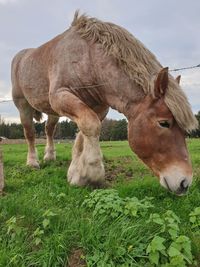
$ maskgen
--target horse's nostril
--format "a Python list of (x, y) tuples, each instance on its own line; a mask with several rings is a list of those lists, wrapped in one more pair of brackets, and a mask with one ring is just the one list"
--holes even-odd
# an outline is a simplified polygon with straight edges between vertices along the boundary
[(187, 190), (189, 185), (188, 184), (187, 180), (185, 179), (183, 179), (180, 184), (180, 188), (182, 191), (186, 191)]

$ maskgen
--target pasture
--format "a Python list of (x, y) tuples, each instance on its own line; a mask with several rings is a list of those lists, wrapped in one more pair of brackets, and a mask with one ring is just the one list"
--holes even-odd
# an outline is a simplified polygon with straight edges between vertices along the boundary
[[(57, 154), (57, 161), (48, 163), (41, 162), (41, 170), (33, 170), (25, 165), (27, 149), (26, 144), (3, 145), (6, 186), (4, 196), (0, 198), (0, 266), (4, 267), (8, 266), (25, 267), (36, 266), (47, 267), (66, 266), (75, 267), (86, 266), (93, 267), (164, 266), (200, 266), (200, 207), (200, 195), (199, 191), (200, 185), (200, 143), (198, 139), (188, 140), (194, 171), (194, 181), (189, 193), (182, 197), (177, 197), (161, 187), (155, 177), (131, 151), (127, 142), (102, 142), (101, 147), (103, 152), (108, 188), (96, 190), (89, 188), (81, 188), (70, 186), (66, 181), (66, 174), (71, 158), (71, 144), (56, 144)], [(44, 145), (37, 145), (40, 160), (43, 158)]]

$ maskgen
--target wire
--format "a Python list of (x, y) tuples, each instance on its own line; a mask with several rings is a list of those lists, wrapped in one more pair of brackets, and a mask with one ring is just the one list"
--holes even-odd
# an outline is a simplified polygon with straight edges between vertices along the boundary
[(8, 100), (0, 100), (0, 103), (10, 102), (14, 100), (10, 99)]
[(197, 65), (188, 67), (178, 68), (172, 69), (169, 71), (173, 72), (177, 71), (190, 69), (199, 68), (200, 66), (200, 64)]

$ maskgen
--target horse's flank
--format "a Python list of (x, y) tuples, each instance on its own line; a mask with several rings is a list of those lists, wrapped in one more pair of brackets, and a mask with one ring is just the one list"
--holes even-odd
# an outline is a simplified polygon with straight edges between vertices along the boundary
[[(138, 87), (142, 89), (145, 94), (151, 94), (154, 98), (154, 79), (156, 75), (161, 69), (162, 67), (156, 58), (145, 46), (125, 29), (112, 23), (106, 23), (94, 18), (89, 18), (84, 15), (79, 16), (78, 12), (76, 11), (72, 25), (80, 35), (84, 39), (93, 43), (100, 43), (105, 53), (114, 57), (117, 61), (119, 66), (129, 77), (132, 80), (136, 83)], [(197, 121), (193, 114), (189, 103), (183, 91), (171, 75), (170, 77), (168, 87), (165, 97), (165, 102), (172, 113), (175, 119), (181, 128), (186, 131), (189, 132), (198, 127)]]

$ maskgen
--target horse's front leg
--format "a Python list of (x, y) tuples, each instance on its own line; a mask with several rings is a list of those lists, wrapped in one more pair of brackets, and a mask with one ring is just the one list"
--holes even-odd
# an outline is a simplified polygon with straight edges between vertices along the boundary
[(57, 122), (58, 122), (59, 118), (59, 117), (51, 115), (48, 115), (48, 117), (47, 121), (45, 125), (45, 131), (47, 139), (47, 143), (46, 143), (44, 159), (45, 161), (54, 160), (56, 159), (56, 153), (54, 145), (53, 138)]
[(72, 160), (68, 170), (68, 180), (70, 183), (82, 185), (81, 184), (81, 182), (82, 182), (84, 186), (84, 181), (82, 181), (80, 179), (80, 172), (78, 168), (77, 167), (78, 163), (80, 159), (80, 157), (83, 151), (83, 146), (84, 138), (82, 132), (79, 132), (76, 137), (75, 142), (73, 146), (72, 153)]
[(74, 145), (72, 155), (72, 161), (68, 170), (68, 180), (71, 184), (84, 185), (91, 184), (96, 186), (101, 185), (104, 181), (104, 174), (105, 176), (104, 166), (102, 160), (102, 156), (98, 140), (98, 137), (89, 137), (85, 135), (81, 132), (79, 132)]
[(51, 104), (53, 108), (59, 115), (63, 116), (67, 116), (74, 120), (77, 124), (80, 131), (78, 135), (73, 149), (72, 162), (69, 168), (68, 173), (68, 181), (72, 184), (80, 185), (81, 186), (89, 184), (100, 184), (104, 181), (104, 177), (105, 173), (103, 164), (102, 160), (102, 156), (99, 144), (99, 139), (101, 124), (100, 120), (95, 112), (91, 109), (84, 103), (80, 99), (69, 92), (68, 93), (64, 87), (58, 91), (51, 100)]
[[(102, 185), (104, 182), (105, 171), (102, 159), (102, 154), (100, 149), (99, 140), (99, 136), (90, 136), (84, 135), (84, 140), (83, 151), (81, 155), (78, 163), (80, 167), (80, 178), (85, 177), (87, 183), (97, 186)], [(70, 174), (69, 171), (68, 174)]]

